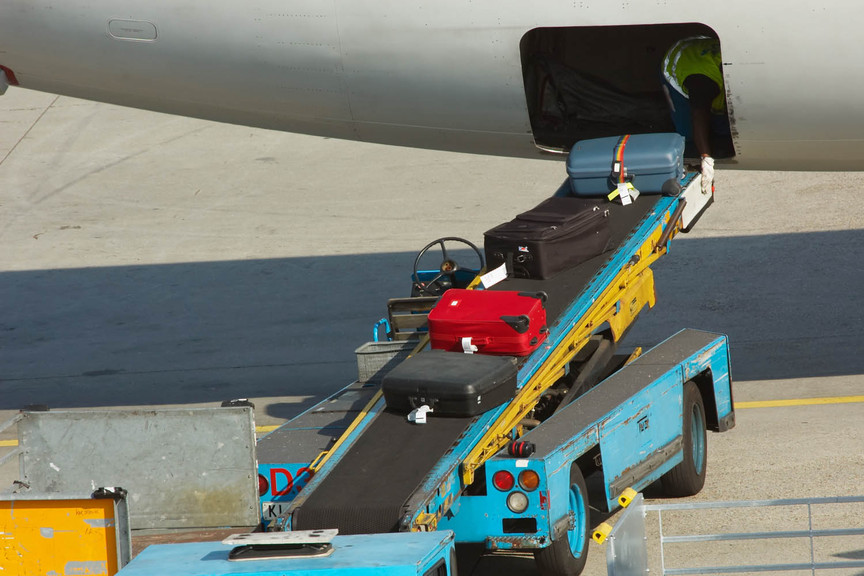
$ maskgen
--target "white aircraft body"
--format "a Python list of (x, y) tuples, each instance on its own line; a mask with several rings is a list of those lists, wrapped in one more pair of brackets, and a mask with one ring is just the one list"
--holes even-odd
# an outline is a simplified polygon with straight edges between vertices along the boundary
[(272, 129), (371, 142), (528, 158), (567, 150), (578, 138), (638, 131), (665, 131), (661, 117), (660, 63), (667, 48), (681, 37), (706, 34), (720, 38), (732, 136), (728, 162), (740, 168), (767, 169), (864, 170), (864, 76), (860, 59), (864, 2), (849, 0), (789, 3), (775, 1), (705, 0), (374, 0), (0, 0), (0, 62), (6, 82), (32, 89), (146, 109)]

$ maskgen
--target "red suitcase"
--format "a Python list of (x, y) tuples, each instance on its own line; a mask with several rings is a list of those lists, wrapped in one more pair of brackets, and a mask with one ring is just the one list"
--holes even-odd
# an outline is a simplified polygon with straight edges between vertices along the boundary
[(510, 291), (502, 291), (451, 289), (445, 292), (427, 318), (432, 349), (495, 355), (526, 356), (535, 350), (543, 341), (547, 334), (545, 303), (546, 293), (533, 293)]

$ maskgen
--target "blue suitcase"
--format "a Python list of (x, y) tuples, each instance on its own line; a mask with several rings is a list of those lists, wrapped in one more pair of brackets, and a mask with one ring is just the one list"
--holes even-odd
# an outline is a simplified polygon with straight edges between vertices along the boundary
[[(639, 134), (584, 140), (576, 143), (568, 154), (567, 167), (572, 193), (577, 196), (586, 197), (606, 196), (617, 187), (618, 181), (630, 181), (641, 194), (679, 194), (680, 182), (684, 175), (684, 138), (676, 133), (657, 133), (652, 134)], [(619, 155), (623, 158), (623, 163), (618, 160)], [(623, 165), (623, 176), (620, 169)]]

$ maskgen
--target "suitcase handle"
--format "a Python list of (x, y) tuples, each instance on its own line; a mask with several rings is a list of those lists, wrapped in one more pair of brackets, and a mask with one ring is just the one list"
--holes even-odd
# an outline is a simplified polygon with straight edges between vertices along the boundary
[[(475, 346), (482, 346), (490, 344), (492, 340), (490, 337), (470, 337), (470, 343)], [(456, 338), (457, 344), (461, 345), (463, 338), (457, 336)]]
[(522, 334), (526, 333), (529, 329), (530, 323), (530, 317), (524, 314), (517, 316), (501, 316), (500, 319), (514, 329), (517, 333)]
[(539, 291), (537, 292), (519, 292), (518, 295), (524, 297), (538, 298), (544, 306), (544, 308), (548, 298), (547, 293), (543, 291)]

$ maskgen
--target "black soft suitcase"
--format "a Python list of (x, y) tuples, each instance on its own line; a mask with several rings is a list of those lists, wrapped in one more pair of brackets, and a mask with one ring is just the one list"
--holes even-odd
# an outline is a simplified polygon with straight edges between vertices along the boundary
[(553, 197), (546, 200), (533, 209), (518, 215), (514, 220), (491, 229), (484, 234), (484, 243), (487, 269), (491, 270), (506, 263), (508, 273), (517, 278), (548, 279), (563, 270), (570, 268), (598, 255), (606, 250), (610, 235), (606, 202), (572, 197)]
[(432, 416), (471, 416), (483, 413), (510, 400), (515, 395), (517, 370), (515, 359), (510, 357), (469, 354), (439, 350), (429, 350), (408, 358), (383, 377), (382, 388), (387, 408), (407, 412), (426, 404), (433, 409)]

